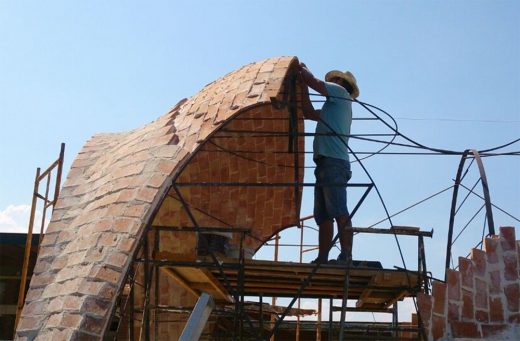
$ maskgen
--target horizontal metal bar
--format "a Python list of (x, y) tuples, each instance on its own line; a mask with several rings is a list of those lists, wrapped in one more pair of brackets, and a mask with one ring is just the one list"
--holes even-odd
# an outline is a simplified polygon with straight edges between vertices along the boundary
[(181, 187), (193, 186), (210, 187), (234, 187), (238, 186), (251, 187), (294, 187), (295, 185), (303, 187), (361, 187), (366, 188), (374, 185), (370, 183), (358, 183), (336, 184), (331, 184), (324, 186), (319, 185), (315, 183), (284, 182), (221, 182), (174, 182), (174, 185)]
[(163, 231), (178, 232), (209, 232), (207, 233), (216, 232), (223, 232), (240, 233), (244, 233), (248, 234), (252, 231), (250, 228), (246, 228), (220, 227), (196, 227), (176, 226), (156, 225), (152, 225), (151, 228), (156, 229)]
[(352, 228), (353, 232), (362, 233), (385, 234), (398, 235), (402, 235), (421, 236), (432, 237), (433, 235), (433, 228), (431, 231), (427, 231), (401, 230), (397, 228), (384, 229), (380, 228), (368, 228), (354, 227)]

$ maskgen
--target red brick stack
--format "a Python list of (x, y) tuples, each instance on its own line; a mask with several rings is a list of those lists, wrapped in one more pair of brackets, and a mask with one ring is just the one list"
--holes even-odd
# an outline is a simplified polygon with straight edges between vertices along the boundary
[(436, 340), (450, 335), (455, 338), (487, 338), (492, 339), (497, 335), (518, 327), (520, 323), (520, 300), (519, 296), (520, 286), (519, 274), (520, 254), (520, 242), (515, 239), (515, 229), (511, 227), (501, 227), (499, 236), (487, 237), (484, 242), (484, 250), (476, 249), (472, 250), (470, 259), (459, 257), (459, 270), (447, 270), (447, 283), (433, 281), (432, 295), (418, 294), (418, 305), (421, 316), (430, 340)]

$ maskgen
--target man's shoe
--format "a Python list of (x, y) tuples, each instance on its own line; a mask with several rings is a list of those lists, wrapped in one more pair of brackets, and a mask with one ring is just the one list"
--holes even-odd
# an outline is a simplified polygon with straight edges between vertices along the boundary
[(314, 264), (324, 264), (328, 262), (328, 260), (327, 259), (323, 259), (319, 257), (317, 257), (317, 258), (309, 263)]
[(342, 253), (339, 254), (336, 260), (330, 260), (329, 262), (330, 264), (347, 265), (345, 264), (351, 265), (352, 263), (352, 257), (350, 256), (346, 257), (348, 256), (342, 252)]

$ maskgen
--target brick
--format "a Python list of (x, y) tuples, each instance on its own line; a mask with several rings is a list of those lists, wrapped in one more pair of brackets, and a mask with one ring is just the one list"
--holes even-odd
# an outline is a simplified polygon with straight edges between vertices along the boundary
[(503, 322), (504, 320), (504, 311), (502, 302), (501, 297), (496, 297), (492, 298), (490, 297), (489, 305), (490, 321), (493, 322)]
[(61, 284), (52, 283), (52, 284), (46, 286), (41, 296), (43, 298), (50, 298), (60, 296), (61, 292)]
[(77, 293), (82, 282), (83, 282), (83, 278), (74, 278), (74, 279), (64, 282), (61, 286), (61, 292), (63, 295), (67, 295), (75, 293)]
[(418, 293), (417, 294), (417, 303), (419, 312), (422, 320), (424, 324), (429, 326), (432, 312), (433, 301), (432, 297), (421, 292), (420, 292)]
[(96, 245), (99, 247), (112, 247), (116, 245), (117, 246), (119, 234), (107, 232), (102, 234), (98, 241)]
[(513, 283), (515, 284), (511, 284), (504, 287), (504, 293), (506, 298), (507, 306), (509, 312), (519, 312), (520, 299), (519, 290), (520, 292), (520, 287), (519, 283)]
[(465, 290), (463, 290), (462, 293), (462, 303), (463, 301), (462, 310), (462, 320), (472, 320), (474, 317), (473, 293)]
[(508, 318), (508, 322), (512, 324), (520, 324), (520, 314), (516, 313), (517, 314), (510, 314)]
[(87, 333), (97, 335), (101, 335), (103, 330), (102, 329), (104, 325), (104, 320), (102, 319), (86, 315), (84, 318), (80, 327), (80, 331), (83, 331)]
[(486, 254), (487, 258), (487, 262), (491, 264), (495, 264), (498, 263), (499, 254), (499, 250), (497, 248), (499, 244), (499, 241), (497, 236), (493, 236), (489, 237), (486, 237), (484, 243), (484, 247)]
[(472, 289), (474, 285), (473, 280), (474, 274), (473, 269), (473, 265), (472, 261), (466, 258), (460, 257), (459, 258), (459, 267), (461, 282), (461, 286), (464, 288)]
[(39, 300), (41, 301), (26, 302), (23, 308), (23, 314), (26, 315), (37, 315), (45, 313), (47, 309), (48, 304), (47, 301)]
[(65, 311), (62, 315), (61, 325), (62, 327), (71, 328), (75, 328), (79, 327), (83, 319), (83, 316), (79, 314), (70, 313)]
[(91, 271), (89, 275), (90, 278), (94, 278), (98, 280), (109, 282), (114, 284), (118, 282), (121, 275), (121, 273), (115, 270), (107, 268), (106, 266), (95, 266)]
[(59, 236), (56, 242), (60, 244), (65, 242), (69, 242), (74, 239), (77, 238), (77, 234), (75, 231), (69, 230), (62, 230), (59, 234)]
[(460, 306), (457, 304), (453, 303), (449, 302), (451, 303), (448, 303), (448, 320), (451, 321), (456, 320), (460, 320), (461, 318)]
[(486, 338), (491, 339), (498, 334), (500, 334), (504, 332), (508, 329), (508, 325), (504, 324), (492, 324), (494, 325), (488, 324), (483, 324), (481, 325), (483, 337)]
[(47, 286), (50, 283), (52, 283), (55, 277), (55, 275), (56, 274), (47, 272), (48, 273), (42, 273), (37, 275), (33, 275), (31, 279), (31, 286), (35, 288)]
[(117, 268), (121, 269), (125, 266), (129, 259), (129, 256), (126, 254), (117, 252), (115, 253), (111, 253), (106, 262), (107, 264)]
[(453, 337), (464, 338), (480, 338), (481, 336), (480, 332), (479, 332), (477, 324), (470, 322), (454, 321), (450, 321)]
[(49, 340), (58, 341), (63, 341), (70, 340), (71, 337), (73, 333), (73, 330), (69, 328), (67, 329), (59, 329), (55, 328), (38, 334), (34, 341), (45, 341)]
[(26, 302), (28, 302), (40, 299), (42, 296), (44, 289), (39, 289), (31, 287), (30, 287), (26, 295)]
[(130, 202), (137, 197), (138, 189), (124, 189), (126, 190), (122, 190), (117, 200), (119, 202)]
[(152, 188), (144, 188), (140, 189), (137, 195), (136, 199), (140, 201), (145, 201), (143, 202), (151, 203), (154, 199), (157, 193), (157, 190)]
[(65, 267), (66, 267), (68, 260), (68, 256), (66, 255), (64, 256), (59, 256), (54, 259), (51, 265), (51, 270), (60, 270)]
[(446, 325), (445, 317), (441, 317), (434, 315), (432, 319), (432, 327), (431, 332), (432, 330), (433, 339), (436, 340), (444, 336), (445, 335)]
[(102, 218), (94, 223), (93, 232), (105, 232), (110, 231), (114, 222), (112, 218)]
[(507, 254), (503, 256), (504, 268), (504, 278), (509, 281), (517, 281), (519, 277), (518, 274), (518, 262), (516, 254)]
[(88, 296), (85, 300), (82, 311), (91, 315), (99, 317), (103, 317), (107, 316), (109, 309), (110, 311), (111, 301), (107, 300), (100, 299), (94, 296)]
[(498, 294), (502, 293), (502, 291), (501, 274), (499, 270), (495, 271), (490, 271), (489, 274), (490, 278), (489, 285), (489, 293), (492, 294)]
[[(149, 204), (133, 204), (135, 205), (130, 205), (124, 212), (124, 216), (128, 217), (143, 218), (144, 218), (145, 214), (147, 213), (150, 206)], [(139, 227), (139, 225), (136, 226), (132, 229), (127, 232), (131, 234), (136, 234)]]
[(447, 279), (448, 295), (448, 299), (451, 300), (459, 300), (461, 299), (460, 290), (460, 273), (457, 271), (448, 268), (447, 273)]
[(148, 183), (148, 185), (154, 188), (158, 188), (161, 187), (167, 178), (167, 176), (163, 174), (154, 174), (149, 178)]
[(38, 256), (38, 258), (42, 258), (43, 259), (49, 257), (53, 258), (56, 255), (60, 253), (61, 249), (60, 245), (54, 245), (52, 246), (47, 246), (41, 247)]
[(489, 314), (487, 311), (479, 310), (477, 309), (475, 312), (475, 320), (479, 322), (489, 322)]
[(54, 244), (55, 244), (56, 240), (57, 240), (58, 234), (57, 232), (52, 232), (54, 233), (46, 233), (43, 238), (42, 243), (41, 242), (40, 246), (50, 246)]
[(500, 227), (500, 237), (501, 235), (500, 241), (502, 248), (503, 251), (514, 251), (516, 247), (515, 248), (516, 240), (515, 231), (514, 227), (510, 226), (504, 226)]
[(481, 277), (485, 276), (486, 272), (486, 254), (484, 251), (477, 249), (473, 248), (471, 251), (471, 258), (473, 262), (474, 275), (478, 276), (482, 276)]
[(59, 312), (63, 310), (64, 297), (56, 297), (49, 301), (47, 308), (47, 311), (50, 312)]
[(43, 315), (36, 315), (30, 316), (26, 315), (22, 315), (22, 317), (19, 322), (17, 329), (17, 332), (36, 330), (40, 329), (45, 321), (45, 316)]
[(60, 324), (62, 316), (60, 313), (55, 313), (57, 314), (51, 314), (46, 322), (45, 327), (46, 328), (53, 328), (60, 326)]
[(80, 251), (73, 253), (69, 254), (68, 257), (67, 262), (67, 266), (71, 266), (79, 264), (85, 261), (87, 250), (82, 250), (84, 251)]
[(141, 221), (136, 218), (120, 217), (116, 219), (115, 218), (114, 226), (113, 228), (114, 232), (123, 233), (130, 233), (130, 231), (135, 231), (140, 227), (141, 223)]
[(136, 241), (134, 238), (125, 237), (127, 238), (123, 237), (119, 240), (119, 243), (117, 249), (122, 252), (129, 253), (134, 250), (133, 249)]
[(62, 282), (67, 280), (78, 279), (83, 277), (87, 274), (89, 273), (93, 266), (93, 264), (87, 264), (83, 265), (79, 264), (72, 266), (66, 267), (59, 271), (56, 276), (55, 282)]
[(443, 282), (434, 281), (432, 286), (433, 306), (433, 312), (435, 313), (444, 315), (445, 313), (446, 297), (446, 286)]
[(476, 278), (475, 281), (475, 307), (478, 308), (483, 308), (487, 310), (488, 308), (488, 292), (487, 283), (484, 281), (480, 279)]
[[(73, 333), (73, 334), (70, 339), (72, 341), (98, 341), (100, 340), (100, 336), (89, 334), (81, 331), (75, 330)], [(136, 333), (138, 333), (138, 331), (136, 328)]]
[(33, 271), (33, 276), (37, 274), (40, 274), (49, 271), (51, 267), (51, 259), (49, 258), (45, 258), (47, 259), (41, 259), (37, 261)]

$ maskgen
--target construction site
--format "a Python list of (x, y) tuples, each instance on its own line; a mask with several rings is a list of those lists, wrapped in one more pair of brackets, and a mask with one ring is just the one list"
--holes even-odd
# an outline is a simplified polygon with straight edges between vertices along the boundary
[[(513, 339), (520, 337), (520, 242), (513, 226), (501, 226), (492, 213), (500, 209), (491, 199), (483, 158), (499, 154), (504, 146), (485, 150), (448, 151), (424, 146), (397, 132), (386, 112), (372, 105), (355, 100), (357, 120), (380, 126), (384, 133), (367, 132), (350, 136), (378, 145), (367, 155), (351, 149), (351, 161), (356, 162), (365, 181), (349, 181), (347, 189), (355, 239), (363, 235), (387, 239), (388, 248), (400, 253), (402, 263), (384, 267), (385, 250), (375, 250), (372, 259), (354, 259), (350, 264), (304, 262), (304, 255), (317, 252), (315, 229), (312, 215), (302, 211), (303, 191), (317, 185), (305, 178), (305, 168), (313, 168), (308, 141), (314, 134), (305, 130), (303, 109), (324, 100), (311, 92), (299, 76), (297, 56), (271, 58), (245, 65), (204, 86), (200, 92), (180, 101), (156, 121), (126, 132), (97, 134), (86, 142), (62, 181), (65, 144), (49, 168), (37, 169), (28, 235), (4, 235), (1, 241), (2, 280), (5, 284), (1, 319), (2, 339), (33, 340), (429, 340)], [(438, 154), (450, 154), (460, 159), (458, 169), (453, 169), (453, 185), (446, 190), (451, 193), (450, 216), (446, 248), (436, 252), (446, 258), (444, 278), (434, 278), (426, 265), (430, 253), (425, 242), (436, 233), (431, 227), (394, 225), (384, 199), (363, 162), (365, 157), (383, 152), (390, 145)], [(470, 197), (476, 200), (484, 221), (481, 231), (472, 232), (476, 246), (466, 250), (468, 257), (453, 256), (452, 246), (468, 226), (456, 214)], [(387, 218), (371, 226), (358, 226), (355, 216), (369, 198), (379, 203)], [(366, 316), (375, 313), (388, 315), (384, 321), (349, 319), (356, 313)], [(414, 309), (408, 316), (399, 316), (398, 307), (405, 299)], [(405, 239), (414, 251), (414, 257), (404, 256), (400, 248)], [(37, 203), (44, 205), (42, 220), (34, 219)], [(291, 244), (280, 235), (293, 230)], [(476, 174), (474, 184), (465, 182), (468, 173)], [(51, 220), (44, 231), (45, 219)]]

